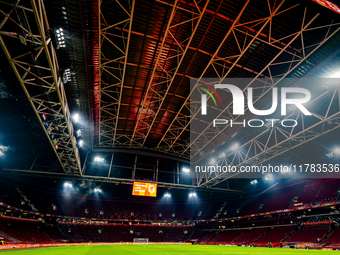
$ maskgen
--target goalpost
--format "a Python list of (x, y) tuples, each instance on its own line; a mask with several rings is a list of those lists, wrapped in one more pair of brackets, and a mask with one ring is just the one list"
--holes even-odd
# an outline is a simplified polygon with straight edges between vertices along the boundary
[(133, 240), (133, 244), (148, 244), (149, 239), (147, 238), (134, 238)]

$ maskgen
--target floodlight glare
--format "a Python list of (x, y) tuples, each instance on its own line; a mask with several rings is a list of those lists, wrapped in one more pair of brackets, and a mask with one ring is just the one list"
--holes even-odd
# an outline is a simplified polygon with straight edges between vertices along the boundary
[(336, 154), (340, 154), (340, 147), (337, 147), (333, 149), (334, 153)]
[(73, 118), (76, 124), (77, 123), (79, 122), (79, 117), (80, 119), (79, 114), (75, 114), (74, 113)]
[(83, 140), (79, 140), (79, 144), (78, 142), (79, 146), (80, 149), (82, 147), (84, 143)]
[(216, 161), (213, 157), (210, 161), (210, 164), (215, 164), (216, 162)]
[(255, 179), (256, 180), (252, 180), (250, 183), (253, 185), (257, 184), (257, 180)]
[(167, 192), (167, 193), (164, 194), (164, 197), (169, 198), (171, 197), (171, 194)]
[(196, 192), (190, 192), (189, 195), (189, 197), (196, 197), (197, 193), (196, 195)]
[(72, 183), (68, 182), (65, 182), (64, 185), (64, 187), (67, 187), (72, 188), (73, 187)]
[(239, 148), (239, 144), (237, 143), (235, 143), (231, 148), (231, 150), (237, 150)]
[(224, 158), (226, 155), (224, 152), (220, 154), (219, 157), (220, 158)]
[(77, 137), (80, 137), (81, 136), (81, 132), (82, 132), (80, 129), (76, 131), (77, 135)]
[(1, 150), (0, 152), (0, 156), (3, 156), (4, 154)]
[(96, 193), (101, 193), (102, 191), (102, 189), (100, 188), (95, 188), (94, 191)]
[(272, 177), (269, 173), (265, 178), (265, 180), (268, 180), (272, 178)]
[(182, 170), (184, 173), (189, 173), (190, 172), (190, 168), (186, 167), (183, 167)]
[(340, 78), (340, 72), (336, 72), (329, 77), (333, 78)]
[(329, 158), (334, 158), (336, 156), (340, 155), (340, 147), (334, 147), (334, 148), (330, 150), (331, 151), (327, 153), (326, 156)]
[(94, 161), (97, 162), (103, 162), (104, 160), (104, 158), (100, 157), (96, 156), (98, 157), (95, 157)]

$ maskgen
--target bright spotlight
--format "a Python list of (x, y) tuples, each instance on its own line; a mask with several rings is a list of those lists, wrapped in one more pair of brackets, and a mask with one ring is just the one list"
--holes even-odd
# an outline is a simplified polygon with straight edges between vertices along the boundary
[(66, 47), (65, 40), (65, 36), (62, 28), (60, 28), (55, 31), (55, 38), (57, 46), (57, 49)]
[(340, 147), (334, 147), (334, 148), (330, 150), (330, 152), (325, 155), (329, 158), (333, 158), (339, 155), (340, 155)]
[(81, 148), (82, 147), (84, 143), (83, 140), (79, 140), (78, 145), (79, 143), (79, 148)]
[(329, 77), (333, 78), (340, 78), (340, 71), (338, 72), (336, 72)]
[(216, 161), (213, 157), (210, 161), (210, 163), (211, 165), (216, 163)]
[(66, 82), (72, 81), (70, 69), (65, 69), (62, 74), (62, 77), (63, 83), (68, 83)]
[(80, 129), (76, 131), (77, 137), (80, 137), (82, 132)]
[(257, 184), (257, 180), (255, 179), (256, 180), (252, 180), (250, 183), (253, 185)]
[(190, 168), (186, 167), (183, 167), (182, 170), (184, 173), (189, 173), (190, 172)]
[(73, 118), (76, 124), (77, 123), (79, 122), (79, 117), (80, 119), (79, 114), (75, 114), (74, 113)]
[(219, 157), (220, 158), (224, 158), (226, 155), (224, 152), (220, 154)]
[(171, 197), (171, 194), (167, 192), (167, 193), (164, 194), (164, 197), (169, 198)]
[(65, 182), (64, 185), (64, 187), (72, 188), (73, 186), (71, 182)]
[(340, 147), (337, 147), (333, 149), (334, 153), (336, 154), (340, 154)]
[(197, 196), (196, 192), (190, 192), (189, 195), (189, 197), (196, 197)]
[(239, 144), (237, 143), (235, 143), (231, 148), (231, 150), (237, 150), (239, 148)]
[(102, 189), (100, 188), (95, 188), (94, 191), (96, 193), (101, 193), (102, 191)]
[(98, 157), (95, 157), (94, 161), (97, 162), (98, 162), (102, 163), (104, 160), (104, 158), (100, 157), (96, 156)]
[(0, 156), (3, 156), (4, 155), (4, 151), (5, 152), (9, 149), (8, 145), (7, 147), (2, 145), (0, 145)]
[(268, 180), (272, 178), (272, 175), (268, 174), (265, 178), (265, 180)]

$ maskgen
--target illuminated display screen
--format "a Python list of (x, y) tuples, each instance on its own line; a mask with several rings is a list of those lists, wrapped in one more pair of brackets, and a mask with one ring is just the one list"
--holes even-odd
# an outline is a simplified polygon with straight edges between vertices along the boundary
[(323, 6), (336, 12), (340, 14), (340, 10), (338, 6), (335, 4), (327, 0), (312, 0), (315, 2)]
[(143, 196), (156, 197), (157, 195), (157, 184), (152, 183), (138, 182), (134, 182), (133, 187), (133, 191), (132, 195), (139, 196)]

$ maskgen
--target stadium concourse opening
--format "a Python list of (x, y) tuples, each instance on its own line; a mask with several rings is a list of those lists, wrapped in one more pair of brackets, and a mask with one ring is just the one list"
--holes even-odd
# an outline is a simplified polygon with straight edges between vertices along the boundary
[(237, 0), (1, 0), (0, 8), (0, 250), (14, 250), (19, 254), (246, 254), (335, 254), (340, 248), (340, 17), (339, 2), (331, 0)]

